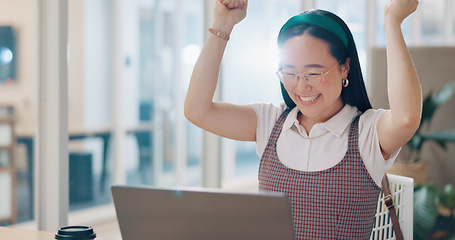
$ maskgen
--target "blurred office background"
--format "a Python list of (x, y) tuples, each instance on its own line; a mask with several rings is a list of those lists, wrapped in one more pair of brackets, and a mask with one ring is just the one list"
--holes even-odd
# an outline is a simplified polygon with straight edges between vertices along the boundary
[[(183, 105), (191, 71), (206, 38), (215, 0), (68, 0), (67, 12), (55, 11), (67, 18), (68, 88), (64, 96), (67, 100), (68, 159), (69, 173), (69, 218), (72, 223), (88, 223), (115, 219), (109, 187), (114, 184), (141, 184), (153, 186), (190, 186), (213, 187), (249, 191), (255, 188), (259, 160), (254, 143), (233, 141), (216, 137), (195, 127), (184, 118)], [(5, 147), (0, 148), (0, 225), (20, 224), (36, 226), (36, 195), (43, 187), (37, 184), (37, 166), (46, 162), (35, 152), (39, 140), (38, 111), (40, 102), (40, 88), (41, 34), (40, 29), (41, 10), (47, 0), (0, 0), (0, 100), (2, 124), (0, 134)], [(262, 102), (278, 104), (282, 101), (278, 80), (275, 76), (277, 61), (276, 37), (280, 27), (289, 17), (309, 8), (321, 8), (335, 12), (347, 22), (353, 32), (367, 84), (370, 87), (371, 49), (385, 47), (382, 17), (386, 0), (369, 1), (365, 0), (249, 0), (248, 16), (233, 31), (223, 60), (219, 86), (216, 99), (239, 104)], [(421, 0), (419, 10), (403, 23), (406, 41), (410, 47), (455, 47), (455, 3), (451, 0)], [(435, 181), (454, 181), (449, 176)], [(369, 88), (371, 94), (376, 90)]]

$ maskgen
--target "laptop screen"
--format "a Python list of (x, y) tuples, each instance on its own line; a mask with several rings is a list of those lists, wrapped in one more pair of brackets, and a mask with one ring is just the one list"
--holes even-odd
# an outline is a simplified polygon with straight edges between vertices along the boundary
[(141, 186), (113, 186), (111, 189), (123, 240), (153, 239), (276, 239), (288, 240), (294, 239), (292, 220), (288, 199), (283, 195), (276, 193), (238, 193), (206, 188), (157, 188)]

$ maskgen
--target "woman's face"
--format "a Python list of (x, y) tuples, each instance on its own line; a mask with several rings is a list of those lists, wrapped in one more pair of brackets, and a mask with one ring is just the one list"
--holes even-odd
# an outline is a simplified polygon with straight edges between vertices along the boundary
[(324, 80), (322, 84), (318, 86), (312, 86), (305, 81), (302, 77), (299, 77), (296, 85), (292, 86), (284, 86), (290, 97), (296, 104), (302, 114), (302, 117), (313, 122), (323, 122), (329, 119), (341, 110), (344, 105), (340, 96), (342, 89), (342, 80), (347, 78), (349, 70), (349, 59), (345, 64), (340, 66), (337, 59), (331, 55), (329, 48), (329, 44), (325, 41), (305, 33), (305, 34), (288, 39), (283, 45), (282, 52), (282, 70), (297, 73), (301, 73), (309, 71), (316, 71), (325, 73), (330, 71), (324, 75)]

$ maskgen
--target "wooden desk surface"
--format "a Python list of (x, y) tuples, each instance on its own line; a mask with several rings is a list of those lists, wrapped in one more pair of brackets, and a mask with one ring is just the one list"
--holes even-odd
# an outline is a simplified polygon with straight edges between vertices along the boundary
[(0, 239), (11, 240), (51, 240), (55, 239), (54, 236), (55, 233), (51, 232), (39, 231), (30, 230), (26, 230), (14, 228), (4, 227), (0, 227)]
[[(53, 232), (40, 231), (32, 230), (27, 230), (15, 228), (7, 227), (0, 227), (0, 239), (3, 240), (54, 240), (55, 238), (55, 233)], [(109, 239), (98, 237), (94, 240), (109, 240)]]

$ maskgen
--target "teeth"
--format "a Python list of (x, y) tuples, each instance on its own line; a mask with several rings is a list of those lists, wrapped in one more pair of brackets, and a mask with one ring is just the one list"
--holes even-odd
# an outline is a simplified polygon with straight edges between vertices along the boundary
[(308, 97), (304, 97), (300, 96), (300, 99), (303, 101), (309, 101), (307, 102), (312, 101), (313, 101), (318, 98), (319, 95), (315, 95), (315, 96)]

